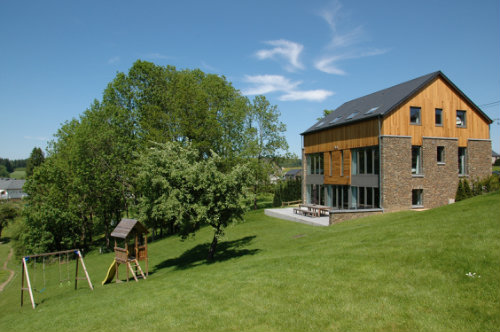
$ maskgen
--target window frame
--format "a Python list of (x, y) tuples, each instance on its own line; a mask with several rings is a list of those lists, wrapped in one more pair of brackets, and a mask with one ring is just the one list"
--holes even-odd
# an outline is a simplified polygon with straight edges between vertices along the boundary
[[(459, 128), (467, 128), (467, 112), (464, 110), (456, 110), (456, 120), (461, 119), (459, 120), (463, 123), (459, 124), (457, 120), (456, 122), (456, 127)], [(460, 118), (459, 113), (463, 115), (463, 117), (461, 117)]]
[[(424, 207), (423, 194), (423, 189), (412, 189), (412, 208), (420, 208)], [(417, 200), (415, 203), (415, 193), (417, 196)]]
[(467, 176), (468, 172), (467, 165), (467, 148), (465, 147), (458, 147), (458, 175), (461, 176)]
[(445, 147), (443, 146), (437, 146), (436, 149), (436, 159), (438, 164), (440, 165), (444, 165), (445, 163), (445, 156), (446, 158), (445, 151)]
[[(422, 146), (412, 146), (411, 149), (411, 166), (412, 176), (422, 176), (423, 174), (423, 170), (422, 151)], [(415, 168), (413, 167), (414, 163), (414, 149), (418, 149), (417, 159), (416, 162), (416, 166)]]
[[(435, 126), (443, 127), (443, 109), (439, 108), (435, 108)], [(438, 124), (437, 118), (439, 113), (439, 122)]]
[[(413, 125), (421, 125), (422, 121), (421, 116), (422, 116), (421, 107), (414, 106), (410, 106), (410, 124)], [(412, 121), (412, 117), (413, 111), (415, 111), (418, 110), (418, 116), (416, 120), (417, 121)]]

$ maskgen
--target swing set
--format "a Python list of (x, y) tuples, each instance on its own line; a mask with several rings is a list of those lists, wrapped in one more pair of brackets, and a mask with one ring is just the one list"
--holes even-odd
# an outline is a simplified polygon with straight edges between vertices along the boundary
[[(33, 309), (36, 307), (34, 296), (34, 290), (42, 294), (46, 289), (46, 265), (49, 265), (58, 262), (59, 270), (59, 285), (62, 286), (66, 282), (71, 285), (71, 283), (69, 263), (71, 254), (76, 255), (76, 268), (74, 281), (75, 283), (75, 290), (77, 290), (77, 284), (78, 280), (87, 280), (90, 289), (93, 290), (93, 286), (84, 263), (83, 257), (79, 249), (73, 249), (69, 250), (47, 253), (25, 256), (22, 259), (21, 288), (21, 306), (23, 306), (24, 292), (28, 290)], [(37, 288), (36, 275), (37, 277), (36, 269), (37, 262), (42, 264), (42, 275), (43, 287), (40, 289)], [(80, 262), (84, 271), (85, 277), (78, 277), (79, 266)], [(33, 280), (33, 288), (30, 278), (30, 274), (28, 270), (29, 265), (31, 265)], [(62, 267), (62, 265), (66, 265), (66, 272)], [(27, 287), (25, 287), (25, 278), (27, 283)]]

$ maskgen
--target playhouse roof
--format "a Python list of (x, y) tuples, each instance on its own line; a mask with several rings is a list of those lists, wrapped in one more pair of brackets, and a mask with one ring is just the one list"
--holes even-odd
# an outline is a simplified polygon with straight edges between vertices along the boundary
[(134, 229), (140, 233), (148, 233), (148, 231), (144, 225), (137, 220), (133, 219), (122, 219), (118, 225), (116, 227), (111, 234), (112, 237), (120, 238), (124, 239), (128, 237), (132, 230), (134, 230)]

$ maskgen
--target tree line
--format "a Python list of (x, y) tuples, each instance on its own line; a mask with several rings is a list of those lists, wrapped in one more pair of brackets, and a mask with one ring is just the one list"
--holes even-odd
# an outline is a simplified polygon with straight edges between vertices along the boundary
[(159, 66), (149, 62), (137, 60), (127, 73), (118, 73), (105, 89), (101, 100), (95, 100), (82, 115), (63, 124), (49, 144), (44, 162), (35, 167), (25, 186), (28, 197), (24, 212), (24, 222), (15, 234), (23, 252), (43, 252), (76, 247), (89, 248), (96, 234), (103, 234), (108, 247), (111, 230), (124, 215), (137, 217), (155, 231), (179, 233), (182, 237), (192, 233), (203, 224), (209, 225), (215, 230), (211, 248), (212, 256), (219, 238), (228, 222), (241, 218), (249, 193), (254, 195), (267, 184), (275, 160), (287, 151), (288, 146), (284, 137), (285, 125), (279, 121), (280, 111), (262, 96), (257, 96), (251, 101), (240, 93), (224, 76), (204, 73), (200, 70), (178, 70), (172, 66)]

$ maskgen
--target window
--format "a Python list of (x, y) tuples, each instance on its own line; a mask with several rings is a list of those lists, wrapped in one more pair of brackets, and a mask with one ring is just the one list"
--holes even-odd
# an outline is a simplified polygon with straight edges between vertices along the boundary
[(366, 112), (364, 113), (366, 114), (370, 114), (377, 110), (379, 107), (374, 107), (370, 109)]
[(355, 117), (358, 113), (359, 112), (354, 112), (350, 114), (346, 119), (351, 119)]
[(380, 204), (379, 203), (380, 196), (379, 192), (379, 188), (369, 187), (359, 187), (351, 186), (351, 209), (368, 209), (379, 208)]
[(333, 164), (332, 152), (330, 150), (329, 155), (329, 174), (330, 178), (332, 176)]
[(445, 153), (444, 155), (445, 150), (444, 146), (438, 146), (437, 149), (437, 163), (444, 164), (445, 162)]
[(467, 174), (466, 161), (466, 148), (462, 147), (459, 147), (458, 150), (458, 171), (459, 175), (465, 175)]
[(339, 116), (335, 118), (328, 123), (332, 124), (335, 123), (341, 119), (341, 117)]
[(412, 207), (423, 207), (423, 189), (413, 189), (412, 192)]
[(414, 175), (418, 175), (422, 174), (422, 170), (421, 151), (421, 147), (419, 146), (412, 146), (412, 174)]
[(438, 126), (443, 126), (443, 120), (442, 113), (442, 109), (436, 108), (435, 111), (435, 125)]
[(358, 149), (352, 150), (351, 163), (351, 169), (353, 175), (360, 174), (379, 174), (379, 168), (378, 161), (379, 163), (378, 152), (378, 147), (371, 147), (369, 148)]
[(307, 173), (308, 175), (315, 174), (323, 174), (324, 172), (323, 153), (320, 153), (316, 154), (309, 154), (306, 156), (307, 168)]
[(413, 124), (420, 125), (421, 123), (421, 108), (419, 107), (410, 107), (410, 123)]
[(344, 176), (344, 152), (342, 149), (341, 154), (340, 170), (340, 176)]
[(460, 128), (465, 128), (466, 126), (466, 111), (457, 110), (456, 113), (456, 126)]

